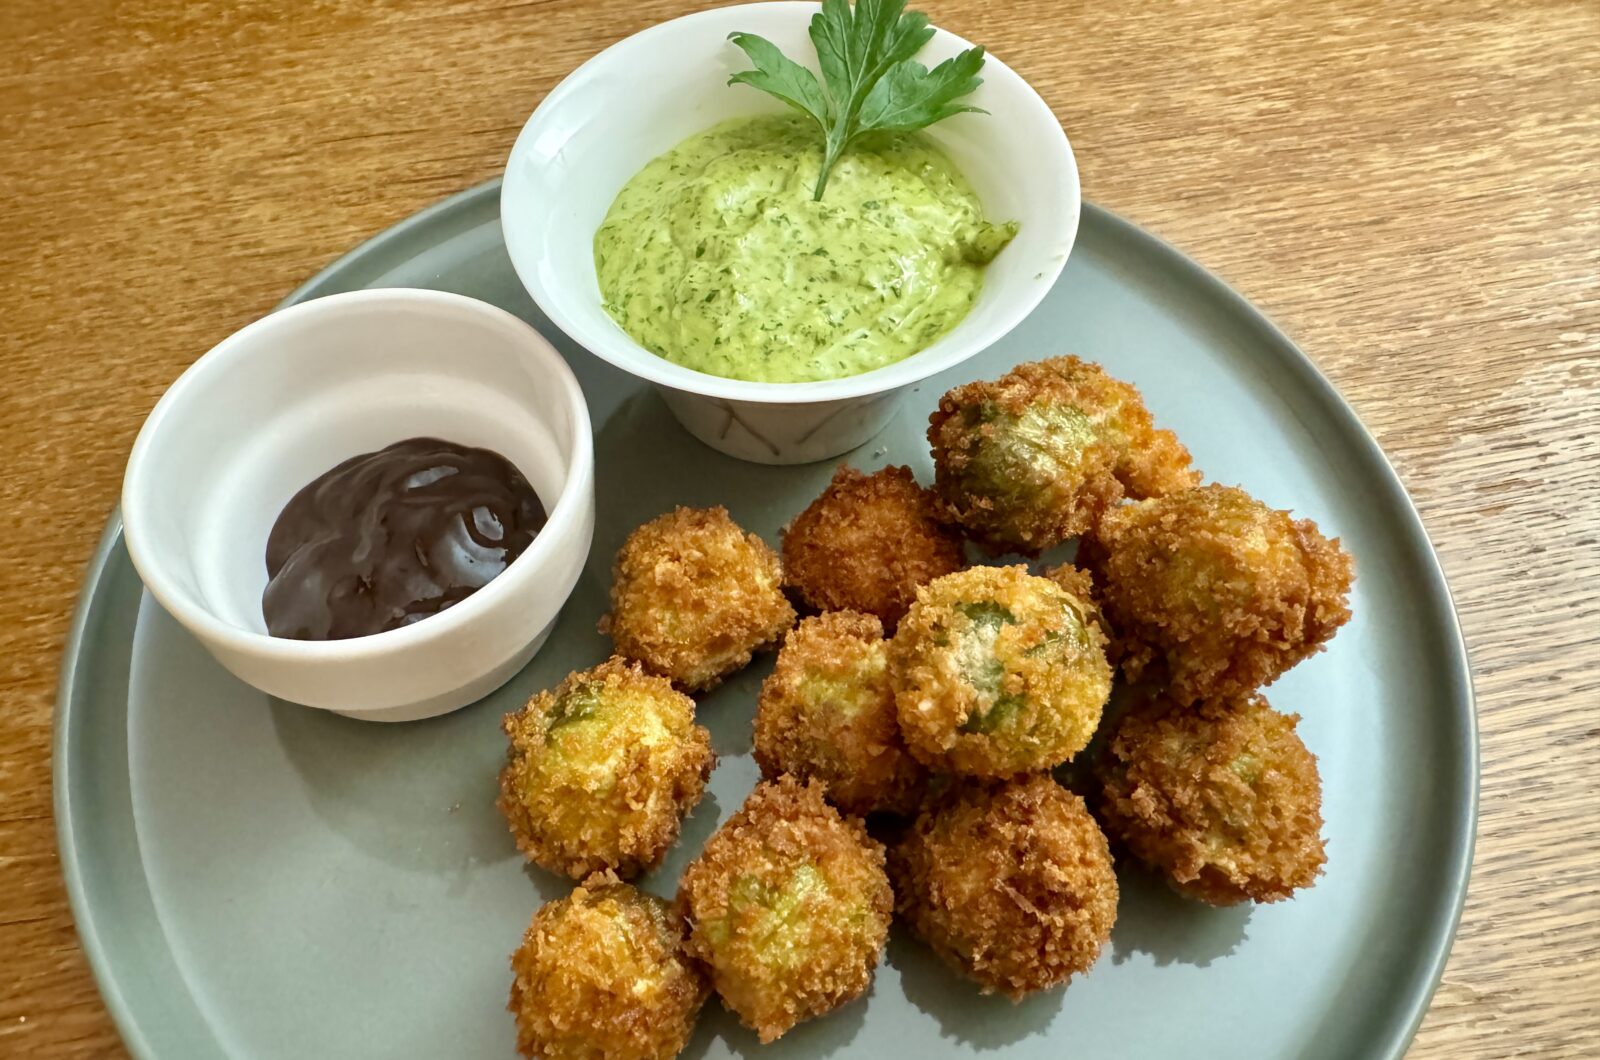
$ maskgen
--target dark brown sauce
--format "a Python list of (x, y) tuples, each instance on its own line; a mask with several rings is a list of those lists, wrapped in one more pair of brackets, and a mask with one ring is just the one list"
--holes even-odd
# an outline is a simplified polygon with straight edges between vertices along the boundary
[(282, 510), (270, 533), (265, 556), (269, 580), (261, 604), (270, 635), (300, 640), (330, 640), (362, 636), (408, 625), (455, 605), (504, 571), (529, 546), (546, 521), (546, 510), (522, 474), (499, 453), (429, 438), (414, 438), (346, 460), (300, 489)]

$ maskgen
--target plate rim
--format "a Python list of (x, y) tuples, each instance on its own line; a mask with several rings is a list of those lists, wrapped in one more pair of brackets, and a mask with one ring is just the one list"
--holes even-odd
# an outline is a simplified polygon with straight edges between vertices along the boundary
[[(1210, 298), (1252, 326), (1283, 353), (1283, 363), (1353, 438), (1360, 458), (1380, 472), (1369, 482), (1405, 515), (1402, 546), (1420, 556), (1426, 603), (1437, 613), (1451, 665), (1439, 678), (1453, 709), (1457, 741), (1454, 758), (1461, 768), (1458, 790), (1449, 802), (1464, 807), (1447, 821), (1449, 899), (1436, 911), (1414, 989), (1391, 1023), (1382, 1055), (1399, 1060), (1413, 1041), (1442, 980), (1467, 898), (1475, 851), (1480, 798), (1481, 752), (1470, 657), (1450, 587), (1421, 515), (1381, 446), (1351, 405), (1304, 351), (1263, 312), (1205, 267), (1158, 235), (1110, 210), (1084, 200), (1082, 222), (1107, 224), (1117, 239), (1143, 242), (1164, 253)], [(60, 660), (51, 739), (52, 802), (60, 861), (75, 931), (101, 997), (129, 1053), (141, 1060), (158, 1060), (139, 1014), (125, 996), (101, 934), (79, 843), (73, 796), (76, 781), (71, 736), (81, 693), (78, 672), (108, 567), (122, 540), (120, 509), (114, 507), (84, 572)], [(500, 176), (443, 198), (359, 243), (294, 288), (272, 311), (316, 296), (321, 285), (450, 213), (499, 204)]]

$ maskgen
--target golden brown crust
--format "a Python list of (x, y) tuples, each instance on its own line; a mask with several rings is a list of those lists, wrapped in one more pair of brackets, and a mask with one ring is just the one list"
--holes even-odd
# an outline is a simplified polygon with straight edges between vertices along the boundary
[(523, 854), (544, 868), (577, 879), (608, 867), (628, 878), (655, 865), (677, 837), (682, 819), (700, 799), (715, 760), (707, 729), (694, 723), (694, 703), (664, 679), (645, 674), (638, 664), (614, 657), (602, 665), (569, 675), (554, 691), (540, 691), (517, 713), (506, 715), (502, 725), (510, 741), (506, 764), (501, 773), (499, 805)]
[(683, 922), (665, 901), (636, 891), (608, 872), (589, 877), (566, 898), (548, 903), (536, 913), (511, 961), (514, 976), (507, 1008), (516, 1016), (518, 1052), (533, 1060), (670, 1060), (684, 1049), (710, 988), (701, 971), (682, 949)]
[(1077, 613), (1099, 630), (1106, 643), (1111, 640), (1111, 629), (1100, 605), (1091, 574), (1087, 570), (1069, 563), (1063, 563), (1040, 571), (1040, 576), (1053, 582), (1066, 593)]
[(851, 610), (877, 615), (885, 629), (892, 631), (915, 597), (916, 587), (964, 566), (961, 538), (939, 522), (935, 497), (917, 483), (909, 467), (886, 467), (868, 476), (847, 465), (839, 465), (828, 488), (794, 519), (781, 536), (786, 581), (807, 605), (820, 611)]
[(795, 621), (794, 611), (782, 592), (782, 567), (777, 555), (757, 535), (744, 533), (732, 520), (724, 507), (704, 509), (677, 508), (635, 529), (619, 552), (614, 563), (610, 613), (602, 622), (602, 630), (610, 634), (618, 652), (689, 691), (709, 689), (749, 662), (754, 651), (774, 644)]
[(1159, 498), (1126, 504), (1106, 512), (1093, 534), (1085, 539), (1079, 555), (1093, 569), (1101, 603), (1116, 634), (1112, 655), (1133, 682), (1147, 678), (1168, 685), (1171, 697), (1181, 703), (1247, 695), (1319, 650), (1351, 616), (1346, 600), (1354, 576), (1353, 563), (1337, 542), (1323, 537), (1313, 523), (1270, 508), (1238, 489), (1213, 484)]
[(689, 922), (688, 951), (710, 967), (713, 984), (729, 1009), (768, 1043), (801, 1021), (829, 1012), (866, 992), (887, 936), (894, 901), (886, 875), (884, 847), (869, 837), (859, 819), (842, 817), (824, 799), (822, 785), (787, 776), (757, 786), (741, 809), (723, 824), (681, 876), (676, 906)]
[(1030, 556), (1086, 531), (1101, 510), (1121, 497), (1121, 488), (1113, 474), (1114, 454), (1094, 433), (1088, 417), (1074, 403), (1071, 388), (1040, 364), (1020, 365), (998, 380), (967, 383), (946, 393), (931, 416), (928, 437), (932, 450), (942, 517), (961, 526), (971, 538), (994, 556), (1011, 552)]
[(1047, 775), (1036, 774), (1005, 782), (963, 781), (925, 811), (891, 853), (891, 865), (899, 915), (949, 964), (980, 984), (984, 993), (1000, 991), (1014, 1000), (1064, 982), (1092, 967), (1111, 933), (1117, 911), (1118, 885), (1106, 839), (1079, 797), (1067, 791)]
[(1169, 431), (1157, 430), (1135, 387), (1106, 375), (1097, 365), (1067, 355), (1020, 365), (997, 380), (965, 384), (946, 393), (930, 419), (928, 438), (932, 447), (941, 512), (993, 555), (1014, 552), (1031, 556), (1088, 530), (1102, 511), (1125, 495), (1145, 498), (1188, 488), (1198, 482), (1187, 451)]
[(1191, 467), (1191, 456), (1172, 431), (1157, 429), (1138, 389), (1107, 374), (1099, 365), (1070, 355), (1040, 362), (1072, 388), (1082, 406), (1093, 415), (1097, 432), (1115, 453), (1113, 472), (1130, 498), (1143, 499), (1180, 491), (1199, 485), (1201, 475)]
[(1130, 713), (1119, 725), (1097, 770), (1102, 782), (1101, 815), (1108, 832), (1134, 856), (1165, 874), (1178, 890), (1217, 906), (1251, 900), (1268, 903), (1290, 897), (1296, 889), (1312, 886), (1325, 861), (1321, 830), (1321, 787), (1315, 759), (1294, 731), (1299, 716), (1274, 712), (1263, 697), (1253, 695), (1237, 701), (1207, 703), (1186, 710), (1166, 701), (1151, 702)]
[(787, 773), (824, 783), (828, 800), (848, 814), (864, 815), (876, 811), (909, 813), (920, 803), (927, 771), (910, 755), (901, 737), (887, 671), (887, 649), (877, 617), (850, 611), (837, 611), (805, 619), (786, 636), (773, 672), (762, 686), (754, 727), (754, 756), (767, 780)]
[(912, 753), (932, 769), (967, 775), (1000, 777), (1052, 768), (1070, 759), (1090, 741), (1110, 692), (1111, 676), (1100, 630), (1055, 582), (1028, 574), (1022, 567), (973, 567), (925, 585), (890, 645), (889, 669), (901, 732)]

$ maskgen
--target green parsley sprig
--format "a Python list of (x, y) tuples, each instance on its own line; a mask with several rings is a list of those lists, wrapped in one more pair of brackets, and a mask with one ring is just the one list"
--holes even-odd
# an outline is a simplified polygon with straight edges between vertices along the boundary
[(773, 43), (755, 34), (735, 32), (729, 38), (746, 53), (756, 68), (733, 75), (728, 84), (745, 84), (771, 94), (817, 123), (824, 136), (824, 156), (812, 199), (820, 201), (833, 166), (856, 138), (873, 131), (912, 131), (962, 112), (986, 112), (955, 100), (974, 91), (982, 82), (977, 75), (985, 60), (983, 47), (968, 49), (929, 70), (913, 58), (935, 34), (925, 13), (904, 11), (905, 0), (857, 0), (853, 8), (848, 0), (824, 0), (821, 11), (813, 17), (809, 29), (822, 73), (822, 82), (807, 68), (786, 57)]

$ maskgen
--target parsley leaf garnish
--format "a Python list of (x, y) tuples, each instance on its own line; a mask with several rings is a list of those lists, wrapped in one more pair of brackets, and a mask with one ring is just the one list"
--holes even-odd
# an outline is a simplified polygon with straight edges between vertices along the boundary
[(773, 43), (757, 35), (735, 31), (729, 38), (746, 53), (756, 68), (733, 75), (728, 84), (745, 84), (770, 94), (815, 121), (824, 135), (824, 155), (812, 199), (820, 201), (833, 166), (856, 138), (873, 131), (913, 131), (962, 112), (986, 113), (979, 108), (955, 101), (978, 88), (985, 53), (981, 47), (968, 49), (929, 70), (913, 58), (935, 34), (925, 13), (904, 11), (905, 0), (857, 0), (853, 8), (848, 0), (826, 0), (808, 27), (822, 73), (822, 82), (807, 68), (786, 57)]

